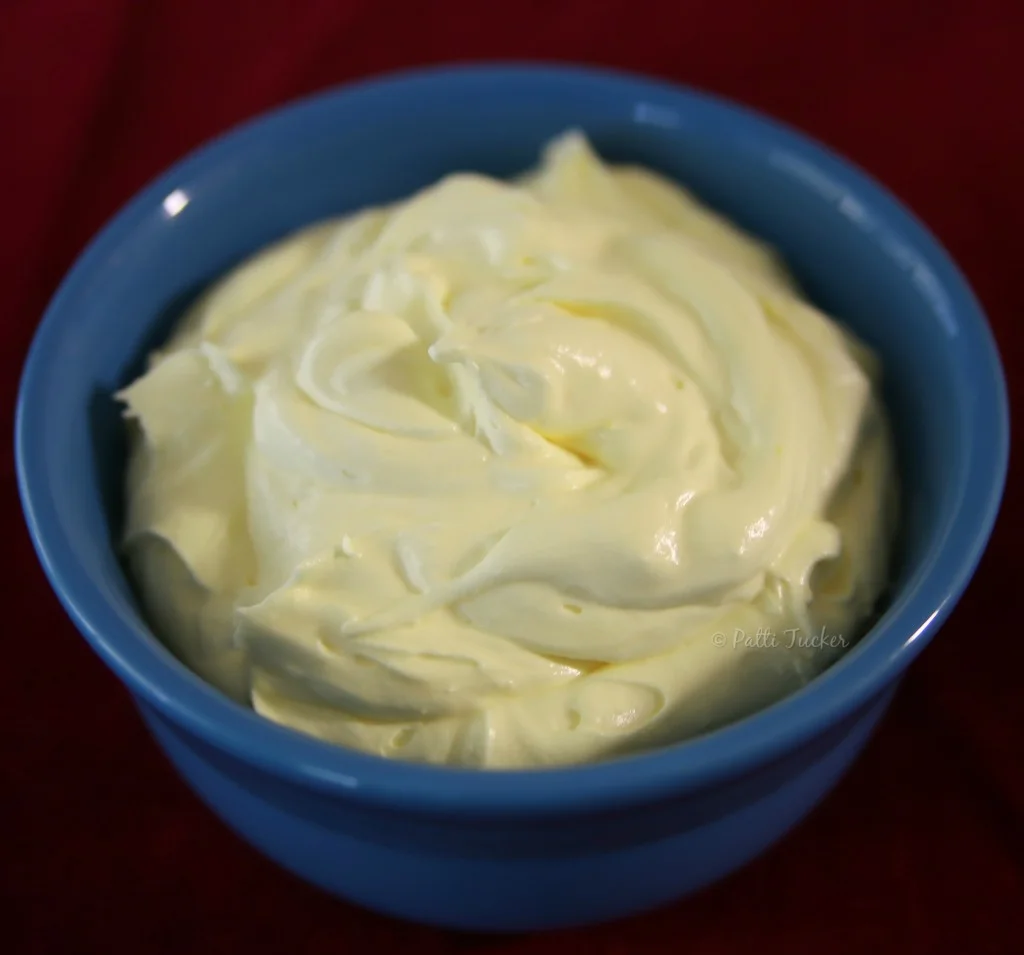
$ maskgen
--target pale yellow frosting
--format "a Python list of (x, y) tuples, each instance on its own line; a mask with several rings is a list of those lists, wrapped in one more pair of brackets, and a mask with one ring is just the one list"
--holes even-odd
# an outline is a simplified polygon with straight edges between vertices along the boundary
[(894, 481), (887, 430), (874, 391), (875, 364), (867, 350), (803, 299), (772, 251), (716, 216), (673, 183), (642, 169), (606, 166), (577, 133), (552, 143), (538, 171), (512, 184), (473, 174), (454, 174), (405, 202), (307, 228), (243, 264), (202, 298), (144, 375), (120, 395), (138, 429), (130, 466), (126, 549), (154, 628), (193, 670), (268, 718), (324, 739), (391, 757), (486, 767), (513, 767), (586, 761), (699, 733), (762, 707), (802, 685), (850, 645), (869, 616), (886, 580)]

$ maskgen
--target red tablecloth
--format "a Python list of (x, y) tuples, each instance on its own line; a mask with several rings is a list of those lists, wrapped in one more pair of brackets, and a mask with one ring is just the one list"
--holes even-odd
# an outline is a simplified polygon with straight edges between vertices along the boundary
[(951, 621), (914, 667), (890, 715), (848, 779), (798, 831), (742, 873), (701, 895), (652, 915), (597, 929), (529, 938), (468, 938), (389, 921), (327, 897), (286, 875), (235, 838), (192, 797), (145, 734), (123, 690), (67, 622), (36, 564), (16, 501), (10, 430), (17, 375), (34, 326), (61, 275), (95, 229), (144, 182), (187, 150), (231, 124), (299, 94), (381, 70), (453, 59), (522, 58), (567, 59), (626, 67), (682, 81), (746, 101), (803, 128), (850, 156), (906, 199), (957, 256), (991, 314), (1018, 409), (1022, 407), (1021, 255), (1024, 223), (1024, 4), (1017, 0), (820, 0), (669, 0), (657, 6), (637, 0), (542, 0), (397, 3), (392, 0), (0, 0), (0, 482), (0, 525), (4, 550), (0, 788), (0, 947), (18, 953), (387, 952), (668, 952), (707, 953), (1024, 952), (1024, 707), (1021, 696), (1024, 650), (1018, 611), (1021, 553), (1013, 521), (1022, 519), (1018, 454), (997, 534), (974, 582)]

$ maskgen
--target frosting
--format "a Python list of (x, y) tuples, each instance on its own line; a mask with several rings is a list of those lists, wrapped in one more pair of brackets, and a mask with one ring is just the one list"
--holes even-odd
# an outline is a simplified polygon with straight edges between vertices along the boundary
[(484, 767), (519, 767), (587, 761), (691, 736), (743, 716), (798, 688), (837, 657), (863, 629), (884, 586), (894, 498), (893, 462), (871, 352), (805, 300), (773, 251), (711, 212), (675, 184), (647, 170), (603, 164), (582, 136), (571, 132), (549, 145), (539, 169), (512, 183), (457, 173), (401, 203), (306, 228), (242, 264), (201, 298), (143, 376), (119, 394), (136, 426), (128, 476), (127, 554), (147, 612), (161, 638), (197, 673), (270, 719), (337, 743), (392, 757)]

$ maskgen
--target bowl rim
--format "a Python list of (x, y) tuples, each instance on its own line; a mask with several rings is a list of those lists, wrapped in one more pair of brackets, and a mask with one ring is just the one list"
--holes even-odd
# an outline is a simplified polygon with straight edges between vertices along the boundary
[[(898, 678), (934, 634), (965, 589), (987, 544), (1001, 501), (1009, 455), (1009, 412), (1005, 379), (992, 331), (969, 285), (941, 244), (892, 194), (855, 165), (796, 129), (733, 101), (683, 85), (617, 69), (523, 61), (437, 65), (386, 73), (296, 99), (228, 129), (175, 162), (130, 199), (84, 248), (48, 305), (25, 360), (16, 408), (15, 451), (18, 486), (31, 539), (53, 590), (78, 629), (137, 699), (194, 736), (253, 767), (328, 794), (340, 794), (357, 801), (436, 813), (521, 815), (616, 808), (700, 788), (778, 758), (843, 720)], [(939, 281), (964, 334), (972, 337), (977, 356), (970, 367), (985, 394), (970, 407), (971, 422), (986, 425), (994, 439), (970, 458), (945, 542), (898, 612), (874, 626), (853, 649), (807, 686), (745, 719), (705, 735), (652, 751), (592, 764), (515, 770), (466, 769), (401, 762), (344, 748), (275, 724), (212, 690), (143, 630), (129, 626), (79, 569), (53, 505), (39, 433), (45, 423), (39, 409), (50, 376), (49, 355), (97, 266), (130, 235), (137, 221), (186, 180), (255, 142), (265, 142), (283, 127), (377, 98), (440, 95), (473, 87), (497, 91), (531, 83), (561, 92), (590, 86), (616, 96), (665, 104), (671, 110), (705, 111), (746, 135), (769, 141), (853, 191), (887, 233), (915, 253)]]

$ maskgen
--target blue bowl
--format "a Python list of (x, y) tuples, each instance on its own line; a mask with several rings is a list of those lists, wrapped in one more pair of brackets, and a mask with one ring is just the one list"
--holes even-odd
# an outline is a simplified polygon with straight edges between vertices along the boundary
[[(154, 736), (192, 788), (233, 829), (280, 864), (321, 887), (374, 909), (419, 921), (476, 930), (528, 930), (612, 919), (671, 900), (734, 871), (780, 837), (829, 791), (862, 748), (891, 699), (901, 675), (947, 617), (977, 566), (997, 513), (1008, 460), (1008, 416), (1003, 373), (987, 322), (960, 273), (934, 238), (890, 195), (854, 167), (794, 131), (715, 98), (627, 75), (583, 69), (504, 66), (433, 69), (363, 83), (297, 103), (237, 129), (180, 162), (130, 202), (87, 248), (50, 304), (26, 363), (17, 412), (17, 467), (25, 514), (39, 557), (60, 600), (84, 636), (129, 689)], [(883, 357), (904, 493), (899, 555), (887, 608), (871, 632), (812, 685), (752, 717), (688, 743), (587, 767), (515, 772), (469, 771), (404, 764), (337, 748), (269, 723), (205, 685), (163, 648), (142, 617), (116, 553), (125, 452), (122, 423), (110, 395), (140, 371), (142, 358), (201, 288), (252, 251), (315, 219), (406, 196), (456, 168), (507, 176), (535, 164), (541, 144), (570, 126), (584, 129), (605, 157), (644, 163), (680, 179), (734, 220), (779, 246), (816, 303), (848, 322)]]

